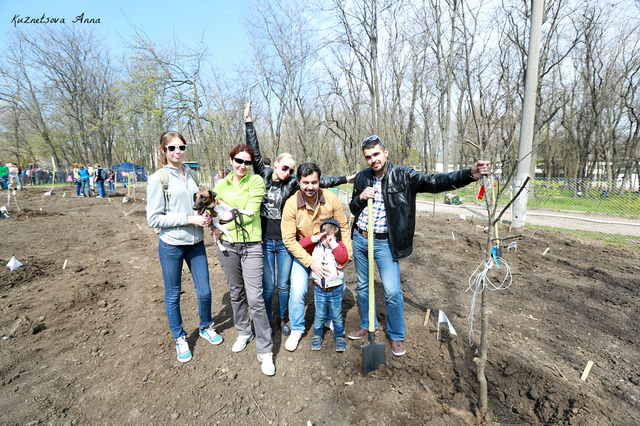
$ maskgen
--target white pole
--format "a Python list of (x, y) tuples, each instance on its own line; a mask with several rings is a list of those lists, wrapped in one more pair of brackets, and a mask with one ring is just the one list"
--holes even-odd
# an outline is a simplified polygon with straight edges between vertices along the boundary
[[(517, 193), (524, 183), (529, 174), (531, 163), (531, 155), (536, 105), (536, 96), (538, 80), (541, 32), (544, 4), (544, 0), (532, 0), (532, 7), (531, 26), (525, 85), (525, 90), (518, 156), (519, 161), (514, 184), (514, 192)], [(528, 189), (525, 189), (513, 203), (513, 226), (519, 228), (524, 226), (526, 217), (526, 209), (528, 198)]]

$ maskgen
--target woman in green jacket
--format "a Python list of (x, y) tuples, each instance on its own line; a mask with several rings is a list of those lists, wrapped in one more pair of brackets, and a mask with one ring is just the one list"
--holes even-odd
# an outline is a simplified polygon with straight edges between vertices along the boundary
[(218, 181), (214, 189), (218, 198), (235, 208), (252, 211), (253, 215), (239, 214), (222, 226), (229, 231), (233, 241), (228, 241), (226, 236), (215, 228), (213, 235), (215, 240), (219, 238), (227, 251), (222, 251), (218, 247), (216, 252), (226, 277), (230, 293), (230, 298), (233, 314), (234, 325), (239, 335), (232, 348), (232, 352), (241, 352), (254, 337), (251, 327), (250, 310), (254, 325), (258, 358), (261, 363), (262, 372), (267, 375), (275, 375), (275, 369), (272, 357), (273, 345), (270, 326), (262, 293), (262, 274), (263, 268), (262, 235), (260, 213), (260, 207), (265, 191), (265, 183), (259, 175), (248, 174), (255, 156), (253, 149), (245, 144), (239, 144), (230, 153), (230, 165), (233, 171), (223, 179)]

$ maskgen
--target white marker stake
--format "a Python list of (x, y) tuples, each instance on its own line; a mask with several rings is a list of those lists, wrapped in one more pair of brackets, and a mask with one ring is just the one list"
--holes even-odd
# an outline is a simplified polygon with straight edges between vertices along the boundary
[(593, 361), (589, 360), (581, 377), (582, 382), (583, 381), (587, 381), (586, 380), (594, 363)]
[(63, 266), (62, 270), (63, 268), (63, 271), (66, 267), (67, 263), (68, 260), (65, 260)]

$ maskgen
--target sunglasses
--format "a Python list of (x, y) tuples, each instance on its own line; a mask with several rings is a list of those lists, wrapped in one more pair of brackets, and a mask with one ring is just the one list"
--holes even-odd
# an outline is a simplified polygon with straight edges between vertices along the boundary
[(167, 151), (172, 152), (173, 152), (178, 148), (179, 150), (184, 152), (186, 149), (187, 145), (182, 144), (184, 145), (174, 146), (168, 146), (166, 147)]
[(362, 142), (361, 147), (365, 145), (366, 143), (370, 141), (379, 140), (379, 137), (377, 135), (373, 135), (367, 138)]
[(293, 174), (294, 172), (294, 168), (292, 168), (286, 165), (282, 165), (281, 168), (282, 172), (290, 172), (288, 173)]
[(252, 161), (250, 160), (246, 160), (246, 161), (236, 157), (234, 157), (233, 160), (235, 163), (239, 165), (243, 164), (248, 167), (252, 165)]

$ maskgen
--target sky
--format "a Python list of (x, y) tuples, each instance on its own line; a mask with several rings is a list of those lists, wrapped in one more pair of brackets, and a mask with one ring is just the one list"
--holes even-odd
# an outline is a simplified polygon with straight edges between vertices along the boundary
[[(149, 0), (83, 0), (0, 0), (0, 45), (4, 44), (8, 35), (19, 27), (25, 29), (60, 24), (42, 23), (20, 24), (19, 20), (26, 17), (35, 18), (53, 18), (64, 19), (67, 24), (88, 26), (105, 38), (107, 43), (116, 55), (124, 50), (122, 38), (131, 39), (135, 26), (145, 31), (151, 40), (159, 44), (168, 43), (174, 37), (187, 46), (195, 46), (205, 32), (203, 40), (209, 47), (209, 51), (216, 66), (223, 70), (231, 70), (234, 64), (247, 59), (248, 45), (243, 30), (244, 16), (250, 0), (189, 0), (185, 1)], [(100, 23), (72, 23), (84, 12), (84, 19), (100, 20)]]

